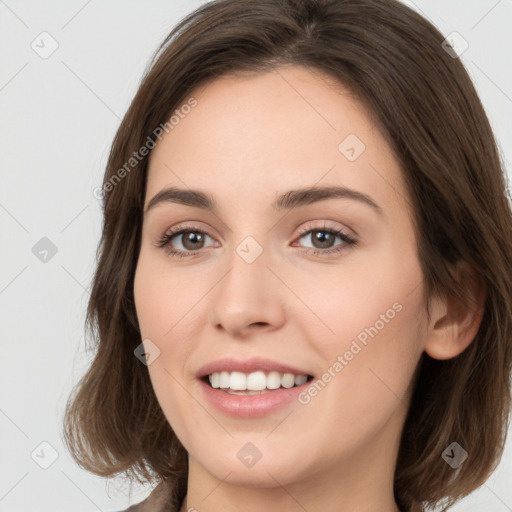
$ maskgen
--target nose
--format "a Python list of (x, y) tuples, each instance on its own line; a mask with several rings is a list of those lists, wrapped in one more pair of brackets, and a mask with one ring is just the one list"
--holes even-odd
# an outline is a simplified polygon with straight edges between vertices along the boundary
[(268, 261), (264, 252), (252, 262), (247, 261), (235, 251), (228, 263), (229, 268), (213, 289), (210, 295), (209, 316), (210, 324), (217, 330), (223, 330), (233, 337), (246, 338), (254, 332), (277, 330), (282, 326), (285, 320), (285, 308), (283, 302), (284, 295), (282, 285), (273, 272), (267, 266)]

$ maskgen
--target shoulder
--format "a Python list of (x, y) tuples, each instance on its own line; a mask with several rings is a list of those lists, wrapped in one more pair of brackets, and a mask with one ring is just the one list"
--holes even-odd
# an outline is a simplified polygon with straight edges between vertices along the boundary
[(168, 487), (165, 486), (164, 482), (160, 482), (152, 491), (148, 497), (141, 502), (119, 512), (179, 512), (179, 507), (169, 508), (172, 506), (171, 499)]

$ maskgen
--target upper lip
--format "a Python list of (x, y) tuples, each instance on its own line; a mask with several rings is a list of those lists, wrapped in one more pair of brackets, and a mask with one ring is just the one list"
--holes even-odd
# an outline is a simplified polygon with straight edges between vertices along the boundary
[(263, 358), (254, 358), (242, 360), (231, 358), (222, 358), (203, 365), (197, 372), (197, 378), (202, 378), (213, 373), (224, 371), (230, 372), (239, 371), (245, 373), (249, 373), (257, 371), (267, 371), (265, 372), (276, 371), (282, 373), (290, 373), (296, 375), (312, 375), (308, 371), (283, 363)]

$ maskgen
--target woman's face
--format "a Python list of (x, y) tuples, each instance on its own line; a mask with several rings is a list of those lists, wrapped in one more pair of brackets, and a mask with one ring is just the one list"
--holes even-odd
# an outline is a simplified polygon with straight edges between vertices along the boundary
[[(191, 93), (198, 105), (181, 110), (179, 121), (157, 144), (150, 159), (141, 247), (134, 284), (136, 307), (145, 349), (150, 353), (148, 371), (163, 412), (189, 454), (191, 466), (215, 479), (254, 486), (286, 485), (307, 478), (344, 475), (357, 481), (358, 475), (384, 474), (389, 484), (411, 390), (411, 381), (426, 340), (423, 283), (412, 220), (412, 211), (399, 166), (390, 149), (360, 103), (349, 96), (344, 89), (303, 68), (291, 66), (260, 75), (223, 77)], [(255, 390), (267, 389), (261, 394), (239, 394), (248, 385)], [(213, 373), (214, 390), (203, 377)], [(212, 206), (197, 196), (198, 192), (211, 198)]]

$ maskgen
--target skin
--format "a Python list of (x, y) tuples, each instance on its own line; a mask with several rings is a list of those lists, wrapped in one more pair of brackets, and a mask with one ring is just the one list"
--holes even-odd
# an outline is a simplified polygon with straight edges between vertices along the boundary
[[(148, 366), (151, 382), (164, 414), (189, 454), (188, 495), (180, 510), (215, 511), (399, 511), (393, 496), (393, 478), (400, 437), (412, 390), (411, 382), (422, 352), (441, 359), (457, 356), (474, 339), (479, 322), (445, 297), (433, 297), (429, 322), (423, 300), (423, 282), (408, 196), (397, 160), (362, 105), (340, 85), (316, 72), (292, 65), (261, 74), (224, 76), (190, 93), (199, 102), (156, 146), (151, 154), (145, 204), (166, 186), (200, 190), (213, 196), (220, 207), (216, 213), (171, 202), (162, 202), (144, 214), (142, 240), (134, 284), (135, 302), (142, 335), (160, 349), (160, 355)], [(203, 399), (195, 374), (202, 365), (228, 355), (236, 358), (265, 357), (302, 368), (319, 378), (349, 349), (353, 340), (397, 303), (402, 307), (308, 404), (293, 403), (261, 418), (243, 419), (221, 414)], [(338, 184), (367, 194), (381, 207), (381, 213), (356, 199), (332, 198), (288, 211), (274, 211), (270, 205), (277, 195), (292, 189)], [(204, 230), (204, 242), (195, 242), (200, 254), (181, 258), (169, 255), (155, 244), (171, 228), (192, 225)], [(329, 246), (316, 244), (311, 234), (300, 235), (300, 228), (324, 230), (324, 226), (343, 230), (357, 239), (356, 246), (348, 246), (337, 236)], [(355, 134), (367, 148), (352, 162), (337, 147), (350, 134)], [(235, 251), (248, 235), (253, 237), (264, 251), (250, 264)], [(240, 462), (236, 453), (250, 441), (263, 455), (251, 469)], [(307, 248), (343, 247), (339, 254), (313, 255)], [(181, 234), (170, 242), (176, 250), (193, 250)]]

